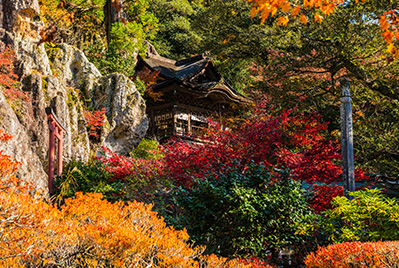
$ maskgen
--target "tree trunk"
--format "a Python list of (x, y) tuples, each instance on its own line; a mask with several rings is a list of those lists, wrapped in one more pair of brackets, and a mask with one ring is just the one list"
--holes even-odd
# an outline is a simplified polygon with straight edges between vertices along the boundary
[(104, 19), (106, 31), (107, 43), (108, 47), (111, 42), (112, 37), (111, 34), (112, 24), (118, 22), (124, 21), (123, 2), (123, 0), (107, 0), (104, 7)]

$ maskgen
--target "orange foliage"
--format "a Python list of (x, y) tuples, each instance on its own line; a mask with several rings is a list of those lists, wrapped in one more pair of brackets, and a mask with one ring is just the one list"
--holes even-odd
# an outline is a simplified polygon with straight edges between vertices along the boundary
[(6, 87), (8, 88), (13, 87), (14, 84), (18, 82), (15, 80), (19, 77), (14, 73), (13, 68), (14, 68), (13, 63), (15, 59), (15, 52), (8, 46), (7, 48), (2, 42), (0, 45), (0, 67), (1, 65), (0, 72), (0, 84), (2, 87)]
[[(33, 227), (38, 227), (42, 221), (40, 217), (47, 214), (43, 210), (47, 206), (44, 202), (42, 206), (37, 206), (38, 202), (28, 194), (31, 189), (29, 183), (21, 184), (14, 174), (21, 163), (16, 162), (9, 156), (4, 154), (2, 150), (0, 152), (0, 203), (0, 229), (2, 230), (0, 233), (0, 267), (21, 267), (13, 260), (21, 256), (29, 255), (35, 246), (35, 238), (30, 231)], [(13, 138), (8, 135), (2, 130), (0, 130), (0, 141), (5, 142)], [(32, 213), (38, 213), (38, 218), (33, 218)]]
[[(156, 212), (152, 211), (152, 205), (136, 202), (121, 202), (111, 203), (102, 199), (102, 194), (92, 193), (87, 194), (77, 193), (75, 198), (67, 199), (62, 207), (58, 208), (43, 201), (40, 195), (30, 195), (32, 187), (28, 184), (20, 182), (14, 175), (15, 169), (18, 164), (9, 157), (1, 153), (0, 172), (2, 187), (0, 191), (0, 267), (162, 267), (166, 268), (173, 267), (248, 267), (269, 267), (267, 266), (253, 266), (237, 260), (229, 260), (213, 256), (202, 256), (203, 247), (194, 247), (188, 243), (189, 236), (185, 230), (179, 231), (167, 226), (163, 219), (159, 217)], [(4, 141), (11, 138), (0, 130), (0, 139)]]
[(47, 26), (54, 23), (61, 26), (65, 27), (69, 27), (72, 23), (72, 18), (73, 14), (69, 13), (65, 8), (65, 4), (64, 1), (44, 0), (39, 0), (41, 15), (42, 13), (41, 19), (45, 24)]
[[(14, 174), (20, 164), (19, 162), (15, 162), (11, 157), (5, 154), (4, 154), (3, 150), (0, 150), (0, 178), (4, 178), (4, 179), (0, 181), (0, 190), (7, 186), (6, 180), (13, 181), (17, 180)], [(0, 128), (0, 142), (4, 142), (8, 141), (13, 138), (10, 136), (2, 130)]]
[[(260, 14), (262, 23), (268, 18), (276, 15), (277, 14), (284, 14), (278, 18), (278, 24), (286, 26), (289, 21), (288, 15), (295, 18), (301, 13), (300, 21), (305, 24), (309, 21), (305, 16), (306, 10), (313, 9), (317, 11), (314, 17), (314, 21), (321, 23), (325, 16), (331, 15), (340, 4), (343, 4), (344, 0), (331, 0), (327, 1), (321, 0), (304, 0), (302, 4), (299, 4), (298, 1), (290, 0), (246, 0), (249, 2), (254, 4), (251, 11), (251, 15), (253, 18), (256, 14)], [(387, 44), (387, 52), (392, 54), (395, 58), (399, 58), (399, 48), (394, 45), (394, 41), (399, 39), (399, 17), (396, 10), (388, 10), (385, 14), (380, 17), (379, 21), (383, 36)], [(355, 0), (357, 4), (358, 0)]]
[(13, 191), (5, 191), (0, 194), (1, 210), (0, 216), (3, 224), (3, 231), (0, 237), (0, 267), (18, 267), (18, 264), (28, 264), (38, 268), (44, 263), (49, 264), (70, 263), (74, 267), (201, 267), (224, 267), (253, 267), (249, 264), (244, 264), (236, 260), (229, 261), (215, 256), (201, 256), (204, 248), (191, 246), (187, 241), (189, 237), (186, 231), (178, 231), (166, 226), (165, 222), (152, 210), (150, 205), (134, 201), (126, 204), (122, 202), (112, 203), (102, 199), (102, 195), (97, 193), (85, 194), (77, 193), (75, 198), (67, 199), (65, 204), (60, 210), (37, 199), (26, 193), (17, 193)]
[[(299, 1), (285, 0), (246, 0), (254, 4), (251, 13), (252, 17), (259, 13), (263, 23), (269, 16), (275, 16), (279, 11), (288, 15), (294, 16), (294, 17), (298, 16), (301, 11), (304, 12), (304, 10), (313, 8), (319, 11), (326, 16), (329, 16), (334, 10), (338, 4), (341, 4), (345, 1), (341, 0), (331, 0), (327, 1), (321, 0), (304, 0), (302, 5), (297, 3)], [(321, 15), (316, 13), (315, 17), (315, 21), (320, 21)]]
[(382, 15), (379, 21), (384, 39), (386, 41), (388, 48), (387, 47), (387, 52), (392, 54), (395, 58), (399, 58), (399, 50), (398, 48), (394, 46), (394, 40), (398, 40), (399, 38), (399, 18), (397, 15), (396, 10), (392, 10), (394, 11), (390, 11), (386, 12), (383, 16)]
[(156, 102), (158, 101), (162, 101), (163, 92), (155, 92), (153, 89), (157, 82), (158, 78), (158, 76), (160, 72), (158, 71), (153, 72), (148, 69), (144, 69), (137, 73), (133, 79), (135, 81), (137, 77), (144, 81), (146, 89), (145, 90), (145, 94)]
[(396, 267), (399, 262), (399, 241), (389, 241), (387, 242), (369, 242), (365, 243), (359, 242), (355, 242), (331, 245), (325, 248), (319, 248), (316, 253), (312, 253), (306, 257), (305, 261), (306, 267), (311, 268), (321, 267), (326, 268), (373, 267), (382, 267), (387, 268), (392, 267)]
[(60, 29), (66, 30), (72, 25), (73, 19), (74, 14), (68, 11), (65, 7), (65, 1), (45, 0), (39, 0), (41, 17), (41, 20), (45, 23), (45, 27), (42, 28), (39, 33), (41, 38), (37, 44), (39, 45), (46, 42), (54, 42)]

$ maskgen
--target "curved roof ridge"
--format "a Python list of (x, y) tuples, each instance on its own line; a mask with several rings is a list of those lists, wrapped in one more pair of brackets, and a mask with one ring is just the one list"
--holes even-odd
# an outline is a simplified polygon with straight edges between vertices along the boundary
[(172, 78), (175, 77), (179, 79), (185, 79), (190, 77), (194, 75), (200, 71), (205, 68), (210, 59), (200, 57), (177, 64), (178, 63), (174, 60), (151, 54), (148, 58), (144, 60), (149, 66), (155, 70), (160, 72), (161, 75)]
[[(148, 44), (149, 48), (147, 51), (147, 59), (140, 58), (146, 66), (153, 70), (158, 71), (160, 76), (170, 81), (164, 81), (159, 83), (158, 86), (165, 85), (173, 81), (192, 89), (197, 93), (203, 94), (205, 96), (217, 94), (222, 94), (232, 101), (239, 102), (251, 103), (252, 101), (242, 94), (233, 88), (217, 69), (209, 52), (207, 52), (177, 61), (160, 56), (152, 45)], [(201, 80), (203, 78), (196, 79), (196, 77), (202, 74), (202, 71), (206, 69), (210, 67), (210, 71), (213, 78)]]
[(161, 55), (151, 54), (147, 54), (147, 60), (148, 58), (159, 59), (157, 60), (167, 62), (171, 64), (176, 65), (176, 61), (175, 60), (160, 56)]

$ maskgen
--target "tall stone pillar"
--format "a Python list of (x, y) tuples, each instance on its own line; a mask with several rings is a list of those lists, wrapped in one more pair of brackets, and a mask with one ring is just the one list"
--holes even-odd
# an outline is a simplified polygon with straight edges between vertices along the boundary
[(344, 80), (342, 90), (342, 94), (340, 99), (341, 103), (340, 109), (341, 125), (342, 154), (343, 175), (344, 195), (350, 199), (349, 192), (355, 192), (355, 177), (354, 162), (353, 139), (353, 132), (352, 111), (352, 107), (350, 94), (349, 89), (349, 81)]

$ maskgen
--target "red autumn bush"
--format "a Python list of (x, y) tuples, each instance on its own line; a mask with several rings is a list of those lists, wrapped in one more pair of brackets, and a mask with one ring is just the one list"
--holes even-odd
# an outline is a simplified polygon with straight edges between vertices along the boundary
[(110, 149), (103, 147), (103, 155), (95, 158), (104, 162), (104, 168), (113, 175), (111, 181), (118, 180), (126, 180), (130, 177), (141, 177), (146, 179), (150, 179), (155, 176), (159, 176), (162, 175), (163, 165), (162, 160), (158, 161), (158, 159), (152, 160), (148, 160), (129, 157), (123, 156), (113, 152)]
[(313, 190), (315, 193), (315, 198), (311, 201), (310, 205), (312, 208), (316, 213), (320, 213), (323, 211), (332, 207), (331, 202), (332, 201), (334, 197), (343, 195), (343, 187), (338, 185), (330, 185), (332, 186), (323, 185), (317, 186), (319, 185), (315, 185), (313, 186)]
[(94, 111), (86, 111), (84, 112), (84, 116), (86, 121), (86, 125), (89, 131), (89, 136), (98, 139), (101, 129), (104, 125), (105, 116), (106, 110), (104, 107), (103, 109)]
[[(274, 111), (266, 105), (262, 109), (258, 109), (253, 116), (245, 120), (233, 130), (220, 131), (218, 126), (212, 126), (204, 136), (198, 137), (205, 142), (201, 144), (190, 144), (180, 140), (173, 140), (166, 145), (163, 153), (165, 157), (165, 168), (174, 182), (181, 186), (189, 188), (192, 178), (204, 178), (215, 173), (221, 172), (239, 162), (243, 171), (250, 162), (261, 163), (271, 170), (275, 168), (286, 168), (290, 170), (293, 179), (305, 182), (315, 190), (316, 196), (314, 208), (319, 212), (330, 207), (329, 202), (317, 202), (324, 200), (330, 200), (337, 195), (343, 195), (341, 191), (332, 183), (342, 181), (342, 171), (339, 161), (341, 157), (339, 153), (340, 146), (325, 137), (327, 125), (320, 122), (320, 116), (313, 114), (307, 115), (297, 112), (295, 108), (282, 111)], [(357, 170), (356, 180), (366, 179), (362, 170)]]
[(398, 267), (399, 259), (399, 241), (387, 241), (385, 242), (366, 242), (368, 243), (356, 242), (346, 243), (331, 245), (324, 248), (320, 248), (314, 253), (312, 253), (306, 257), (305, 262), (307, 268), (342, 268), (365, 267), (374, 267), (383, 268)]
[[(135, 186), (157, 182), (161, 178), (168, 178), (175, 184), (189, 188), (192, 178), (204, 178), (211, 175), (217, 176), (220, 172), (240, 163), (243, 170), (252, 162), (261, 163), (270, 169), (277, 168), (289, 168), (294, 179), (304, 181), (310, 184), (323, 183), (327, 184), (341, 180), (341, 167), (335, 163), (340, 159), (339, 146), (324, 138), (325, 131), (327, 126), (319, 122), (320, 118), (318, 115), (307, 115), (299, 114), (293, 109), (271, 114), (266, 107), (256, 111), (255, 116), (249, 118), (233, 130), (220, 131), (217, 125), (211, 126), (206, 134), (200, 137), (204, 144), (190, 143), (177, 139), (173, 139), (162, 148), (163, 159), (151, 160), (141, 160), (118, 155), (106, 149), (106, 156), (98, 158), (104, 163), (105, 169), (113, 175), (112, 181), (117, 180), (125, 181), (132, 180), (139, 182)], [(330, 191), (329, 186), (316, 188), (316, 193), (330, 200), (341, 192), (337, 191)], [(319, 204), (317, 210), (321, 211), (329, 206), (325, 202), (323, 206)]]
[(148, 203), (153, 203), (157, 195), (169, 185), (169, 181), (166, 179), (165, 172), (164, 162), (162, 158), (152, 159), (142, 159), (123, 156), (113, 152), (107, 148), (103, 148), (103, 155), (95, 158), (101, 161), (105, 170), (111, 174), (111, 177), (108, 183), (119, 183), (119, 189), (118, 193), (114, 193), (114, 199), (125, 200), (135, 200)]
[(324, 139), (326, 125), (319, 122), (319, 116), (298, 114), (293, 108), (277, 114), (269, 114), (262, 110), (258, 110), (255, 116), (249, 118), (232, 131), (219, 131), (217, 126), (211, 127), (206, 135), (199, 137), (206, 143), (202, 144), (190, 144), (177, 140), (166, 146), (165, 153), (165, 162), (174, 180), (182, 185), (189, 186), (192, 177), (203, 178), (211, 172), (223, 166), (228, 167), (238, 160), (244, 166), (250, 162), (262, 163), (269, 168), (288, 168), (295, 179), (312, 183), (316, 182), (331, 183), (341, 179), (341, 167), (334, 162), (340, 158), (339, 147), (331, 141)]
[[(106, 168), (113, 176), (112, 180), (119, 180), (126, 181), (132, 178), (137, 184), (158, 182), (160, 178), (168, 178), (172, 183), (189, 189), (193, 178), (204, 178), (210, 176), (217, 178), (217, 174), (239, 164), (241, 169), (245, 170), (250, 162), (261, 163), (270, 170), (277, 168), (289, 169), (294, 180), (306, 182), (316, 195), (311, 204), (317, 213), (331, 207), (330, 202), (335, 196), (343, 194), (341, 188), (333, 184), (342, 180), (342, 170), (340, 164), (339, 145), (325, 138), (327, 124), (320, 123), (320, 116), (315, 114), (305, 115), (298, 112), (295, 108), (282, 111), (275, 111), (267, 105), (264, 106), (255, 111), (254, 115), (243, 121), (232, 130), (221, 131), (218, 125), (212, 125), (204, 135), (198, 137), (203, 143), (188, 143), (176, 138), (170, 140), (162, 149), (163, 159), (149, 160), (142, 160), (121, 156), (107, 150), (106, 157), (100, 158)], [(366, 179), (362, 170), (356, 170), (356, 180)]]
[(10, 47), (5, 45), (4, 43), (0, 42), (0, 84), (1, 90), (4, 94), (7, 100), (12, 101), (20, 100), (22, 101), (26, 101), (30, 99), (29, 93), (23, 91), (18, 88), (18, 80), (17, 82), (18, 76), (14, 72), (15, 51)]

